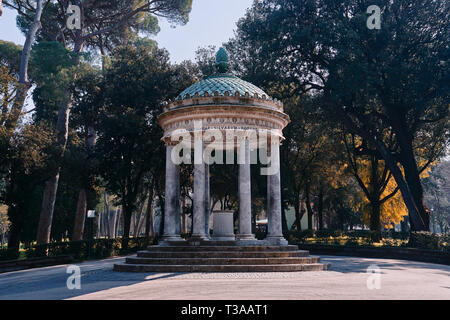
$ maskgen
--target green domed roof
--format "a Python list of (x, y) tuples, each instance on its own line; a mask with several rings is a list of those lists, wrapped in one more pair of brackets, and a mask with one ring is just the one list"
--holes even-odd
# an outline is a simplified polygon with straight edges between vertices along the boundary
[(257, 94), (261, 99), (263, 96), (269, 97), (265, 92), (256, 86), (237, 77), (228, 72), (229, 66), (229, 57), (228, 53), (224, 48), (220, 48), (216, 55), (216, 63), (217, 73), (191, 86), (182, 92), (178, 98), (185, 99), (188, 95), (192, 97), (196, 95), (203, 96), (207, 93), (211, 96), (218, 94), (218, 96), (226, 96), (224, 95), (235, 96), (237, 91), (242, 96), (248, 95), (253, 98)]
[(197, 93), (202, 97), (206, 91), (209, 95), (214, 96), (214, 93), (217, 92), (219, 96), (224, 96), (227, 91), (232, 97), (238, 91), (243, 97), (247, 93), (252, 97), (254, 97), (255, 93), (260, 97), (264, 96), (269, 97), (264, 91), (256, 86), (237, 77), (231, 74), (220, 74), (220, 73), (209, 77), (191, 86), (182, 92), (180, 95), (182, 99), (185, 99), (188, 94), (192, 97)]
[(229, 56), (227, 51), (222, 47), (221, 47), (217, 53), (216, 56), (216, 68), (218, 69), (219, 73), (224, 73), (228, 72), (229, 68)]

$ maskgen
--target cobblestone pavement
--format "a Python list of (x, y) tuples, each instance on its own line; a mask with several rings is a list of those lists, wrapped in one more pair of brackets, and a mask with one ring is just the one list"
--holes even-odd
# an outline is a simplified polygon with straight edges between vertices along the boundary
[[(112, 272), (112, 264), (123, 262), (124, 258), (117, 258), (78, 264), (81, 269), (81, 290), (69, 290), (66, 285), (67, 278), (71, 275), (66, 273), (67, 265), (36, 269), (0, 274), (0, 299), (193, 299), (216, 300), (255, 299), (377, 299), (450, 299), (450, 266), (399, 260), (328, 256), (322, 256), (322, 262), (331, 263), (331, 271), (309, 272), (254, 273), (155, 273), (141, 274)], [(368, 267), (379, 268), (379, 289), (368, 289), (368, 281), (370, 287), (376, 287), (378, 274), (367, 273)]]

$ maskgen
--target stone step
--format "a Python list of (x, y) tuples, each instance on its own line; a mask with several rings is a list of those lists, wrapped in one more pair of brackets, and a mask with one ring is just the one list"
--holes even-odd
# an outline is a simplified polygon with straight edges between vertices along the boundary
[(299, 257), (308, 257), (310, 252), (303, 250), (296, 250), (294, 251), (243, 251), (202, 251), (190, 252), (168, 251), (164, 252), (156, 251), (139, 251), (137, 254), (138, 257), (147, 258), (276, 258)]
[(198, 240), (200, 241), (190, 240), (192, 239), (185, 241), (174, 241), (166, 242), (165, 246), (236, 246), (238, 242), (234, 241), (213, 241), (215, 240), (204, 241)]
[(291, 251), (299, 249), (296, 245), (280, 246), (191, 246), (187, 245), (183, 246), (174, 246), (150, 246), (146, 249), (149, 251), (157, 251), (161, 252), (166, 251), (166, 252), (171, 251), (184, 251), (188, 252), (201, 251), (242, 251), (246, 252), (253, 251)]
[(266, 265), (157, 265), (135, 264), (114, 264), (114, 271), (125, 272), (161, 272), (165, 273), (170, 272), (281, 272), (318, 271), (327, 270), (328, 266), (327, 264), (316, 263), (312, 264), (288, 264)]
[(126, 259), (126, 264), (136, 264), (159, 265), (267, 265), (290, 264), (314, 264), (319, 263), (319, 257), (300, 257), (278, 258), (148, 258), (132, 257)]

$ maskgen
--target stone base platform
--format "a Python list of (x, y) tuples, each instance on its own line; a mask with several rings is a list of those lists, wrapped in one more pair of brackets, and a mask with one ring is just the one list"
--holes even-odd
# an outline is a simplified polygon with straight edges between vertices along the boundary
[(137, 256), (127, 258), (125, 264), (114, 264), (114, 271), (125, 272), (283, 272), (306, 271), (318, 271), (327, 270), (329, 265), (320, 263), (320, 257), (309, 257), (309, 251), (299, 250), (297, 246), (289, 245), (278, 246), (259, 244), (261, 245), (238, 245), (236, 241), (227, 241), (223, 242), (217, 241), (186, 242), (165, 243), (165, 245), (149, 246), (147, 250), (138, 252)]

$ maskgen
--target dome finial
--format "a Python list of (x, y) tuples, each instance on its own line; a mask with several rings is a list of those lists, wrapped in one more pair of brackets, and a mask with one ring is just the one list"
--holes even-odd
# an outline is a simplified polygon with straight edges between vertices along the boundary
[(218, 51), (216, 55), (216, 67), (219, 73), (224, 73), (228, 72), (229, 68), (229, 57), (228, 53), (225, 48), (221, 47)]

